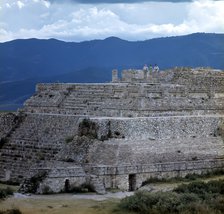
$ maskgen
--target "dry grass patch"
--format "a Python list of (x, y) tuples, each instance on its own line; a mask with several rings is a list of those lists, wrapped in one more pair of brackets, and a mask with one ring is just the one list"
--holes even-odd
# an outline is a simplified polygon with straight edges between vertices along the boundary
[(101, 201), (98, 201), (86, 199), (74, 199), (71, 194), (59, 194), (61, 195), (38, 196), (31, 197), (25, 198), (9, 198), (1, 202), (1, 209), (4, 210), (15, 208), (17, 208), (24, 214), (63, 214), (109, 214), (124, 214), (124, 212), (116, 211), (116, 207), (120, 200), (118, 199), (113, 199)]

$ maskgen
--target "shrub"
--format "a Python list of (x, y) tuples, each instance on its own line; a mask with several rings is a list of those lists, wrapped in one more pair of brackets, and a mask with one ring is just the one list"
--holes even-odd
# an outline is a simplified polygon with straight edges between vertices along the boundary
[(13, 190), (10, 188), (8, 187), (4, 189), (0, 189), (0, 199), (3, 199), (10, 195), (13, 195)]
[(162, 178), (160, 179), (156, 177), (151, 177), (149, 178), (145, 181), (142, 182), (142, 186), (146, 186), (145, 185), (153, 183), (166, 182), (170, 181), (171, 180)]
[(80, 122), (78, 131), (78, 135), (80, 136), (84, 136), (88, 137), (92, 139), (96, 139), (97, 137), (97, 132), (98, 128), (97, 124), (89, 119), (84, 118), (82, 122)]
[(20, 187), (19, 192), (26, 193), (36, 193), (37, 189), (38, 189), (39, 185), (47, 176), (47, 171), (41, 171), (39, 172), (35, 175), (30, 178), (31, 179), (26, 179), (22, 185)]
[(84, 185), (83, 183), (81, 187), (84, 189), (87, 189), (89, 193), (90, 192), (95, 192), (95, 190), (93, 186), (94, 185), (92, 185), (88, 183), (84, 183)]
[(66, 136), (65, 142), (68, 143), (72, 142), (72, 141), (74, 137), (75, 136), (68, 136), (67, 138)]
[(177, 187), (174, 191), (178, 193), (188, 193), (203, 194), (207, 191), (206, 190), (207, 187), (205, 183), (201, 181), (197, 182), (193, 182), (189, 184), (183, 184)]
[(196, 179), (201, 177), (202, 176), (194, 173), (192, 174), (187, 174), (185, 177), (186, 180), (196, 180)]
[(222, 137), (223, 141), (224, 139), (224, 122), (220, 124), (217, 130), (217, 134)]
[(74, 159), (70, 158), (67, 158), (63, 160), (66, 162), (75, 162)]
[(77, 186), (69, 186), (69, 188), (66, 188), (64, 191), (68, 193), (84, 193), (91, 192), (95, 192), (94, 188), (91, 184), (85, 183), (81, 184), (83, 185)]
[(170, 192), (161, 192), (158, 194), (156, 194), (157, 198), (156, 196), (157, 201), (153, 208), (155, 210), (159, 211), (159, 213), (165, 213), (163, 214), (172, 213), (176, 213), (178, 211), (180, 204), (181, 206), (181, 201), (177, 194)]
[(137, 191), (133, 196), (127, 197), (121, 201), (120, 208), (141, 213), (156, 213), (156, 212), (160, 213), (177, 212), (178, 208), (178, 207), (181, 203), (181, 202), (176, 193), (168, 192), (150, 193), (146, 191)]
[(45, 185), (42, 189), (42, 193), (45, 194), (53, 194), (53, 192), (49, 186)]
[(142, 212), (147, 211), (149, 208), (146, 202), (148, 197), (147, 196), (149, 193), (145, 191), (137, 191), (133, 196), (127, 197), (121, 200), (121, 201), (120, 205), (119, 205), (121, 209), (126, 209), (131, 211)]
[(211, 181), (207, 183), (201, 182), (193, 182), (187, 185), (183, 184), (179, 186), (172, 192), (166, 192), (150, 193), (146, 191), (137, 191), (134, 195), (121, 200), (118, 208), (136, 212), (140, 214), (168, 214), (166, 213), (173, 214), (219, 214), (224, 213), (224, 180), (220, 180), (218, 181)]
[(220, 197), (220, 196), (218, 197), (213, 199), (209, 201), (207, 201), (207, 202), (211, 208), (213, 208), (218, 213), (219, 210), (221, 212), (219, 213), (224, 213), (224, 197)]
[(45, 171), (41, 172), (39, 172), (35, 175), (32, 177), (31, 176), (30, 183), (30, 188), (31, 186), (30, 191), (31, 193), (35, 193), (38, 187), (40, 182), (41, 182), (46, 178), (47, 174), (47, 172)]
[(202, 194), (209, 193), (209, 194), (213, 193), (224, 194), (224, 180), (219, 180), (217, 181), (213, 180), (215, 181), (210, 181), (207, 183), (201, 181), (195, 182), (193, 182), (187, 185), (185, 184), (183, 184), (174, 189), (175, 192), (180, 193), (194, 193), (199, 195)]
[(198, 194), (190, 193), (184, 193), (180, 195), (180, 199), (183, 204), (186, 204), (194, 202), (197, 202), (201, 199), (196, 195)]
[(184, 177), (177, 177), (167, 178), (163, 178), (151, 177), (147, 179), (148, 180), (142, 182), (142, 186), (153, 183), (165, 182), (169, 182), (184, 181), (192, 181), (196, 180), (200, 178), (208, 178), (217, 175), (224, 175), (224, 169), (218, 169), (211, 171), (207, 171), (206, 173), (198, 174), (192, 173), (194, 174), (188, 174)]
[(211, 172), (209, 172), (206, 174), (213, 175), (224, 175), (224, 169), (217, 169)]
[(37, 158), (40, 160), (45, 160), (45, 154), (43, 152), (39, 151), (37, 154)]
[(0, 150), (7, 142), (8, 144), (8, 138), (4, 137), (0, 139)]
[(0, 211), (0, 214), (22, 214), (22, 213), (19, 209), (15, 208), (12, 209), (4, 211)]
[(213, 180), (215, 181), (210, 181), (207, 183), (208, 187), (208, 192), (215, 193), (224, 194), (224, 180)]
[(177, 213), (184, 214), (217, 214), (215, 211), (210, 208), (209, 207), (207, 204), (199, 202), (200, 203), (195, 203), (185, 204), (184, 206), (180, 206), (179, 208), (179, 212)]

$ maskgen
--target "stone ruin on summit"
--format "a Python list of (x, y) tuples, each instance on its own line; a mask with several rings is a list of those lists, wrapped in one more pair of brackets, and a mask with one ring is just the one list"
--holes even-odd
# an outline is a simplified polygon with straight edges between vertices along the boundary
[(0, 181), (24, 182), (24, 191), (30, 191), (29, 181), (35, 178), (38, 182), (33, 191), (39, 193), (68, 191), (86, 184), (91, 186), (99, 193), (105, 193), (107, 189), (116, 188), (123, 190), (135, 190), (141, 187), (142, 183), (150, 177), (165, 178), (185, 175), (191, 173), (201, 173), (212, 170), (223, 168), (224, 164), (224, 71), (201, 68), (177, 68), (151, 75), (145, 75), (142, 70), (124, 70), (120, 80), (116, 70), (112, 71), (112, 83), (91, 84), (63, 83), (40, 84), (36, 85), (36, 93), (25, 102), (24, 107), (16, 113), (2, 113), (0, 117)]

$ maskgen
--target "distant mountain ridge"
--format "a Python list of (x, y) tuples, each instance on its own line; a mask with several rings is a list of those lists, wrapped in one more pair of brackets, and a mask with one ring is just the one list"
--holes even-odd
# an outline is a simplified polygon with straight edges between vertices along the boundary
[(224, 34), (217, 34), (197, 33), (192, 35), (161, 38), (142, 41), (136, 41), (132, 42), (123, 40), (115, 37), (110, 37), (103, 40), (96, 40), (80, 42), (66, 42), (53, 39), (44, 40), (34, 39), (15, 40), (8, 42), (0, 43), (0, 109), (13, 109), (18, 106), (28, 97), (33, 93), (36, 82), (103, 82), (111, 80), (111, 71), (114, 67), (120, 70), (126, 68), (142, 68), (144, 64), (153, 64), (157, 63), (161, 69), (165, 69), (177, 66), (198, 67), (211, 67), (220, 69), (224, 69)]

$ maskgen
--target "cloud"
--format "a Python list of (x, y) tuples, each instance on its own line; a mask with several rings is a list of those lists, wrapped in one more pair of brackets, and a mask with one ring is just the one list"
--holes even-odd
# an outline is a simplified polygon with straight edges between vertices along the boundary
[(6, 3), (6, 7), (9, 8), (11, 7), (9, 3)]
[[(18, 9), (22, 9), (25, 5), (23, 2), (19, 1), (17, 1), (17, 6), (20, 8)], [(6, 4), (8, 7), (9, 5), (8, 3), (8, 5)]]
[(188, 10), (189, 11), (188, 16), (186, 22), (187, 25), (191, 27), (193, 31), (196, 31), (201, 29), (205, 32), (215, 32), (224, 33), (224, 18), (223, 20), (224, 14), (224, 9), (223, 11), (224, 5), (224, 1), (217, 1), (217, 2), (206, 0), (202, 0), (198, 1), (195, 1), (187, 7), (189, 7)]
[(41, 2), (45, 7), (49, 8), (50, 6), (50, 2), (43, 0)]
[[(95, 4), (106, 3), (111, 4), (124, 3), (128, 4), (133, 3), (150, 2), (165, 2), (165, 3), (169, 2), (178, 3), (188, 2), (192, 2), (195, 0), (67, 0), (67, 2), (79, 3), (84, 4)], [(50, 2), (55, 3), (62, 3), (62, 1), (60, 0), (49, 0)], [(219, 0), (213, 0), (216, 1), (221, 1)]]
[[(67, 41), (79, 41), (95, 39), (102, 39), (111, 36), (115, 36), (129, 40), (143, 40), (157, 37), (181, 35), (197, 32), (209, 32), (224, 33), (224, 11), (221, 9), (224, 8), (224, 1), (218, 1), (204, 0), (189, 2), (184, 2), (177, 4), (170, 2), (147, 2), (127, 4), (122, 3), (118, 4), (80, 4), (69, 1), (61, 3), (57, 3), (57, 1), (51, 2), (43, 0), (20, 0), (24, 4), (22, 10), (18, 8), (17, 1), (3, 1), (2, 8), (0, 15), (0, 41), (6, 41), (18, 38), (28, 38), (32, 37), (41, 38), (55, 38)], [(7, 2), (11, 6), (7, 8)]]

